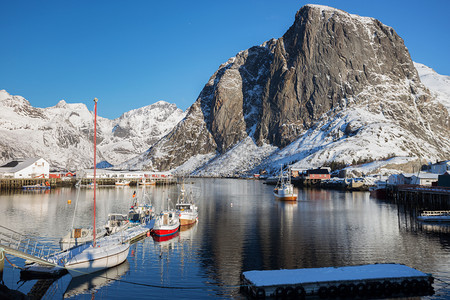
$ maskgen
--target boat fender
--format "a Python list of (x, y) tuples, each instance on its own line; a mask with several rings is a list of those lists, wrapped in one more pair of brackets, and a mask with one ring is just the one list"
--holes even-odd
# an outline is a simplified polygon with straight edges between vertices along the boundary
[(382, 284), (379, 282), (373, 282), (371, 283), (370, 284), (370, 288), (371, 294), (377, 296), (381, 295), (382, 291)]
[(419, 289), (419, 281), (415, 279), (413, 279), (410, 283), (412, 293), (417, 293)]
[(402, 289), (400, 284), (397, 282), (392, 282), (391, 285), (391, 290), (393, 294), (397, 294), (401, 292)]
[(280, 286), (281, 287), (277, 287), (275, 291), (275, 297), (278, 298), (283, 298), (285, 295), (285, 290), (284, 288)]
[(328, 298), (328, 290), (325, 286), (321, 286), (318, 291), (318, 296), (322, 299)]
[(429, 288), (428, 282), (425, 280), (420, 280), (418, 283), (418, 291), (421, 292), (428, 292)]
[(329, 297), (334, 298), (336, 298), (338, 295), (338, 290), (336, 286), (330, 286), (328, 289), (328, 291)]
[(387, 280), (383, 282), (382, 286), (383, 292), (385, 296), (389, 296), (391, 295), (393, 291), (392, 290), (392, 285), (390, 281)]
[(401, 284), (401, 289), (404, 294), (409, 295), (411, 292), (411, 284), (409, 280), (403, 280)]
[(360, 283), (356, 285), (355, 290), (357, 295), (362, 297), (362, 296), (366, 295), (367, 289), (366, 285), (364, 283)]
[(45, 183), (46, 186), (50, 186), (49, 182), (47, 180)]
[(348, 297), (352, 298), (356, 296), (356, 285), (353, 283), (351, 283), (347, 285), (348, 289), (347, 292), (348, 290)]
[(266, 295), (265, 292), (264, 288), (261, 288), (261, 287), (257, 289), (256, 292), (256, 298), (259, 299), (264, 299)]
[(293, 287), (289, 286), (285, 288), (285, 296), (287, 299), (291, 299), (295, 298), (296, 294), (295, 296), (295, 291)]
[(302, 285), (295, 287), (295, 293), (298, 299), (304, 299), (306, 296), (306, 292)]
[(345, 297), (350, 295), (349, 287), (345, 284), (341, 284), (337, 287), (338, 291), (338, 295), (342, 298), (346, 298)]

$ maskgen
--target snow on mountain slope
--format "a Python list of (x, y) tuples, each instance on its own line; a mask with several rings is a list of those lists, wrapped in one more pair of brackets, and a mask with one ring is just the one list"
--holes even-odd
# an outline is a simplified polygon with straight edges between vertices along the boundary
[[(70, 169), (78, 169), (92, 166), (93, 160), (93, 113), (83, 104), (70, 104), (62, 100), (56, 106), (45, 108), (34, 108), (24, 97), (11, 95), (4, 90), (0, 90), (0, 163), (12, 158), (23, 157), (42, 157), (48, 161), (53, 168)], [(98, 145), (98, 162), (107, 161), (113, 164), (117, 164), (130, 159), (145, 151), (156, 141), (163, 136), (184, 117), (185, 113), (172, 104), (161, 101), (160, 102), (135, 110), (126, 113), (119, 118), (114, 120), (98, 117), (97, 141)]]
[(182, 110), (177, 108), (175, 104), (171, 104), (163, 101), (160, 101), (154, 104), (127, 112), (117, 119), (113, 120), (109, 120), (108, 126), (103, 129), (104, 138), (99, 145), (99, 147), (106, 157), (110, 164), (117, 165), (145, 151), (161, 138), (169, 132), (178, 122), (184, 118), (185, 114)]
[(437, 73), (431, 68), (419, 63), (414, 62), (414, 65), (419, 73), (420, 79), (424, 85), (428, 87), (435, 95), (440, 102), (450, 111), (450, 76), (441, 75)]

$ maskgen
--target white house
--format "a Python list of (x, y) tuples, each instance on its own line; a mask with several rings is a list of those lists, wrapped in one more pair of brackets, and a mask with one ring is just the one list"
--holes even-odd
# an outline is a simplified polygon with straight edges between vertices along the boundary
[(439, 174), (427, 173), (420, 173), (417, 175), (413, 175), (411, 179), (411, 184), (423, 185), (427, 186), (431, 186), (433, 182), (437, 182)]
[(411, 174), (406, 173), (402, 174), (393, 174), (389, 176), (388, 181), (387, 183), (391, 185), (400, 185), (407, 184), (422, 185), (431, 186), (433, 182), (439, 181), (438, 180), (438, 174), (420, 172), (419, 174)]
[(412, 184), (412, 178), (414, 175), (415, 174), (407, 173), (403, 173), (401, 174), (393, 174), (388, 177), (387, 183), (391, 185), (395, 185)]
[(20, 159), (14, 159), (8, 162), (2, 166), (0, 166), (0, 178), (49, 178), (49, 163), (42, 158), (22, 158)]

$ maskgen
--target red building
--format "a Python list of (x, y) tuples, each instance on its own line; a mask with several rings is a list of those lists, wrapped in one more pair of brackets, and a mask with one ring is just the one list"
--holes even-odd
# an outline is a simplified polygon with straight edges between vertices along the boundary
[(318, 179), (323, 180), (332, 178), (328, 168), (319, 168), (317, 169), (313, 169), (307, 170), (305, 175), (304, 176), (305, 179)]

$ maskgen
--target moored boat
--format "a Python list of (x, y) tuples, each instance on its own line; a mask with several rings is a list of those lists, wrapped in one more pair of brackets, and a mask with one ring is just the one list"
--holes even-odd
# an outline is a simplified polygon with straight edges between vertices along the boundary
[[(129, 242), (123, 242), (121, 238), (110, 236), (97, 243), (96, 230), (93, 230), (93, 243), (87, 247), (81, 247), (79, 253), (74, 254), (74, 255), (64, 263), (64, 266), (74, 278), (75, 277), (91, 273), (119, 265), (125, 261), (128, 255), (130, 246)], [(94, 135), (94, 174), (93, 185), (94, 189), (93, 206), (93, 228), (96, 228), (96, 147), (97, 107), (97, 98), (94, 99), (95, 104)]]
[(196, 223), (198, 220), (198, 209), (196, 205), (192, 203), (177, 203), (176, 206), (176, 210), (180, 211), (179, 212), (180, 225), (183, 226), (190, 225)]
[(420, 221), (427, 222), (450, 222), (450, 213), (449, 209), (444, 211), (424, 211), (416, 218)]
[(180, 221), (178, 213), (172, 210), (165, 210), (167, 211), (162, 211), (158, 217), (156, 219), (153, 227), (151, 231), (151, 234), (159, 236), (166, 236), (174, 234), (179, 230), (180, 225)]
[(126, 180), (119, 180), (115, 182), (115, 186), (128, 186), (130, 185), (130, 181)]
[[(128, 219), (130, 223), (131, 226), (139, 225), (144, 224), (149, 224), (150, 220), (152, 220), (154, 216), (153, 208), (151, 204), (147, 203), (145, 203), (145, 200), (139, 201), (136, 197), (136, 190), (133, 194), (133, 202), (128, 213)], [(143, 197), (144, 199), (145, 195), (145, 193)]]
[(105, 226), (105, 228), (107, 235), (110, 235), (124, 230), (128, 228), (129, 226), (128, 216), (125, 214), (112, 213), (108, 215), (108, 220)]
[(185, 226), (193, 224), (197, 222), (198, 220), (198, 207), (194, 204), (192, 200), (190, 202), (185, 196), (185, 192), (184, 183), (183, 183), (177, 203), (175, 207), (175, 209), (179, 212), (180, 226)]
[(78, 254), (73, 256), (72, 258), (65, 263), (65, 267), (73, 277), (76, 277), (96, 272), (108, 268), (116, 266), (124, 262), (128, 256), (130, 244), (121, 242), (114, 239), (110, 241), (108, 240), (102, 243), (92, 244)]
[(147, 186), (152, 185), (156, 185), (156, 181), (152, 179), (146, 179), (144, 178), (140, 181), (138, 181), (138, 185)]
[(288, 170), (288, 174), (287, 178), (283, 176), (283, 171), (281, 167), (281, 170), (278, 182), (273, 192), (274, 196), (279, 200), (288, 201), (296, 201), (298, 196), (294, 191), (294, 188), (290, 178), (290, 170)]

